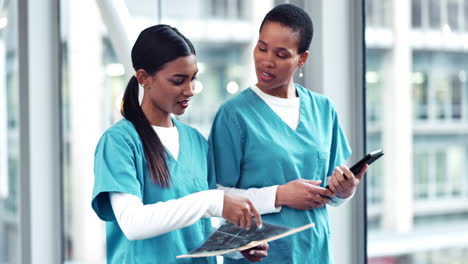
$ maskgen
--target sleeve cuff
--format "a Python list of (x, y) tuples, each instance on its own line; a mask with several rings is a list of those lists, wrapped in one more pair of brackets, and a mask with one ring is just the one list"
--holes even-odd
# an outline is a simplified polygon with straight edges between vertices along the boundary
[(205, 215), (205, 217), (222, 217), (223, 208), (224, 202), (224, 191), (222, 190), (209, 190), (209, 195), (207, 198), (209, 203), (211, 204), (209, 210), (209, 215)]
[(276, 198), (276, 194), (278, 185), (267, 187), (266, 187), (259, 189), (258, 190), (257, 196), (253, 203), (259, 212), (261, 214), (276, 213), (280, 212), (282, 207), (281, 206), (277, 207), (275, 206)]
[(243, 256), (239, 251), (235, 251), (235, 252), (228, 253), (224, 255), (224, 256), (228, 258), (237, 260), (238, 259), (242, 259), (243, 257)]
[(242, 196), (240, 197), (248, 198), (253, 204), (259, 213), (259, 214), (263, 214), (274, 213), (280, 212), (282, 207), (275, 207), (277, 187), (277, 185), (273, 186), (259, 188), (241, 189), (226, 187), (218, 184), (217, 186), (218, 190), (223, 190), (227, 193), (231, 195)]
[(335, 207), (339, 206), (348, 201), (352, 199), (354, 195), (354, 192), (352, 195), (348, 197), (343, 199), (338, 197), (335, 197), (337, 196), (331, 198), (330, 205)]

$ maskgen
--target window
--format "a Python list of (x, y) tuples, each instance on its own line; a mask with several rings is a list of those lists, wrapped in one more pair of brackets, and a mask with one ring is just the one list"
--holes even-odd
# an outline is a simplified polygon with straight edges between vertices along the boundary
[[(414, 108), (413, 110), (416, 121), (427, 120), (426, 122), (432, 122), (435, 120), (445, 121), (456, 120), (460, 120), (468, 118), (466, 113), (467, 105), (467, 91), (465, 65), (468, 61), (468, 54), (459, 52), (447, 51), (430, 52), (422, 50), (415, 50), (413, 53), (413, 69), (412, 79)], [(459, 122), (459, 126), (464, 124)]]
[(414, 166), (415, 180), (414, 182), (415, 192), (414, 192), (416, 200), (423, 200), (429, 198), (429, 184), (430, 170), (429, 155), (427, 152), (417, 153), (416, 151), (414, 159)]
[(452, 119), (461, 119), (462, 115), (462, 101), (464, 101), (464, 97), (462, 93), (462, 87), (463, 83), (460, 78), (459, 74), (453, 74), (451, 77), (450, 81), (451, 93), (451, 115)]
[(427, 74), (420, 72), (413, 72), (412, 75), (413, 94), (414, 106), (413, 110), (415, 118), (417, 119), (423, 120), (428, 118), (428, 95), (429, 97), (428, 90), (428, 79)]
[(422, 8), (421, 1), (423, 0), (412, 0), (412, 22), (412, 26), (415, 28), (421, 28), (422, 26)]
[(441, 1), (439, 0), (429, 0), (429, 25), (431, 29), (440, 30), (441, 28)]
[(464, 11), (463, 15), (464, 25), (464, 32), (468, 32), (468, 17), (467, 19), (468, 15), (468, 0), (464, 0), (464, 2), (462, 3), (464, 3), (463, 7)]
[[(198, 4), (200, 6), (205, 10), (209, 10), (209, 12), (205, 12), (208, 18), (225, 19), (233, 19), (231, 20), (240, 19), (245, 19), (244, 0), (209, 0), (205, 2), (207, 3), (202, 5)], [(171, 6), (173, 4), (166, 0), (165, 4)]]
[[(466, 148), (452, 144), (443, 147), (430, 145), (424, 146), (421, 144), (415, 152), (414, 157), (414, 167), (415, 187), (414, 198), (416, 202), (435, 201), (442, 199), (456, 200), (468, 195), (468, 191), (466, 188), (467, 181), (461, 172), (465, 167), (463, 163), (467, 158), (465, 151)], [(431, 138), (426, 136), (425, 140), (431, 140)]]
[[(382, 160), (373, 164), (367, 175), (367, 196), (368, 264), (385, 263), (406, 264), (429, 263), (464, 263), (468, 249), (467, 234), (459, 230), (466, 230), (468, 211), (468, 175), (464, 172), (468, 163), (468, 130), (466, 126), (468, 119), (468, 111), (466, 74), (468, 62), (468, 52), (463, 48), (451, 48), (431, 44), (434, 38), (421, 38), (421, 34), (434, 35), (429, 31), (421, 32), (420, 28), (441, 31), (440, 38), (456, 35), (461, 29), (462, 21), (468, 21), (468, 12), (464, 12), (462, 18), (460, 10), (462, 2), (466, 10), (466, 1), (434, 0), (424, 1), (414, 0), (406, 5), (410, 28), (406, 28), (405, 18), (391, 20), (385, 29), (391, 31), (393, 41), (404, 39), (420, 39), (421, 43), (409, 41), (383, 47), (370, 42), (366, 43), (366, 77), (367, 149), (371, 150), (382, 145), (387, 151)], [(389, 3), (395, 11), (405, 14), (403, 2), (394, 0)], [(383, 11), (367, 8), (368, 17), (383, 16)], [(376, 28), (370, 20), (365, 26), (369, 29)], [(398, 36), (399, 32), (408, 32), (409, 36)], [(410, 113), (413, 117), (409, 123), (406, 118)], [(366, 34), (377, 34), (372, 30), (366, 30)], [(437, 240), (429, 239), (437, 236)], [(390, 161), (393, 165), (385, 164)]]
[(447, 13), (448, 25), (452, 31), (459, 31), (460, 27), (459, 18), (459, 1), (457, 0), (447, 0)]
[(375, 13), (377, 12), (374, 12), (374, 1), (372, 0), (368, 0), (366, 1), (365, 2), (366, 18), (366, 22), (368, 26), (375, 26), (374, 18), (376, 14)]
[(378, 28), (388, 27), (391, 17), (391, 12), (388, 12), (391, 8), (389, 0), (365, 0), (366, 18), (366, 23), (371, 26)]
[(18, 181), (19, 177), (18, 164), (19, 153), (18, 108), (19, 97), (18, 76), (18, 52), (17, 45), (18, 31), (16, 19), (17, 17), (17, 7), (15, 1), (7, 1), (0, 6), (0, 263), (17, 263), (19, 260), (19, 231), (18, 200), (19, 196), (18, 191)]

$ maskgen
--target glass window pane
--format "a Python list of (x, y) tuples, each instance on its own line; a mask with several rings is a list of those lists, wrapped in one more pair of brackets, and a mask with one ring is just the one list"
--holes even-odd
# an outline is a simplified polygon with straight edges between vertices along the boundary
[(375, 26), (374, 17), (375, 17), (374, 6), (374, 1), (372, 0), (369, 0), (365, 1), (365, 14), (366, 22), (367, 26), (371, 27)]
[[(373, 164), (367, 175), (368, 263), (373, 264), (381, 263), (406, 264), (433, 263), (465, 263), (468, 250), (466, 235), (460, 231), (468, 226), (468, 176), (465, 172), (468, 164), (468, 132), (466, 128), (468, 121), (468, 89), (466, 73), (468, 62), (468, 52), (462, 48), (432, 48), (429, 38), (418, 44), (407, 41), (386, 47), (375, 46), (371, 43), (366, 44), (366, 77), (367, 149), (371, 150), (381, 146), (387, 146), (387, 151), (383, 159), (389, 162), (404, 157), (410, 164), (398, 163), (384, 166), (385, 162)], [(429, 13), (427, 18), (432, 29), (441, 31), (441, 9), (447, 9), (448, 21), (451, 30), (460, 29), (458, 4), (463, 1), (450, 1), (430, 0), (426, 1), (413, 1), (409, 6), (413, 19), (411, 28), (403, 28), (407, 25), (395, 18), (387, 28), (393, 31), (393, 41), (417, 38), (421, 32), (414, 30), (420, 28), (420, 22), (427, 19), (417, 17), (425, 14), (422, 4), (427, 4)], [(412, 122), (406, 123), (406, 114), (413, 114)], [(399, 32), (408, 32), (409, 36), (398, 36)], [(392, 5), (401, 4), (401, 1), (391, 0)], [(464, 21), (468, 20), (468, 13), (464, 13)], [(396, 137), (395, 134), (406, 136), (406, 138)], [(437, 241), (429, 239), (438, 236)], [(397, 89), (399, 93), (391, 93)]]
[(464, 165), (465, 149), (461, 146), (453, 146), (447, 150), (447, 172), (448, 178), (447, 176), (448, 191), (447, 196), (453, 197), (457, 199), (464, 194), (466, 194), (465, 190), (466, 186), (465, 176), (463, 172)]
[(451, 86), (451, 115), (452, 119), (460, 119), (462, 116), (462, 104), (463, 98), (462, 89), (463, 83), (460, 79), (460, 74), (453, 74), (452, 73), (450, 82)]
[(447, 0), (447, 14), (448, 24), (451, 30), (453, 31), (457, 31), (460, 29), (459, 16), (458, 11), (459, 13), (459, 4), (458, 6), (459, 1), (457, 0)]
[(422, 26), (422, 15), (421, 1), (423, 0), (412, 0), (412, 26), (415, 28), (421, 28)]
[(428, 119), (428, 99), (429, 95), (428, 84), (428, 78), (427, 73), (419, 72), (413, 72), (412, 75), (413, 97), (414, 107), (413, 105), (414, 116), (416, 120), (423, 119)]
[(427, 152), (423, 152), (421, 153), (415, 153), (414, 158), (414, 174), (415, 178), (414, 182), (415, 192), (415, 199), (419, 200), (420, 199), (427, 199), (428, 195), (429, 183), (429, 158)]
[(441, 1), (439, 0), (429, 0), (429, 24), (430, 28), (438, 30), (442, 29), (441, 28)]
[(436, 152), (436, 158), (435, 162), (436, 166), (436, 177), (435, 182), (430, 184), (435, 184), (436, 188), (436, 196), (439, 198), (444, 197), (447, 191), (446, 189), (447, 183), (447, 176), (446, 159), (446, 153), (443, 151), (440, 151)]
[(0, 263), (18, 263), (19, 259), (19, 246), (18, 189), (18, 185), (19, 173), (18, 169), (19, 147), (18, 140), (19, 136), (18, 123), (18, 104), (19, 100), (18, 73), (18, 59), (17, 40), (18, 36), (17, 19), (17, 10), (16, 1), (7, 1), (0, 6)]
[(463, 6), (464, 10), (463, 14), (464, 22), (464, 32), (468, 32), (468, 18), (467, 20), (468, 14), (468, 0), (464, 0), (464, 4)]

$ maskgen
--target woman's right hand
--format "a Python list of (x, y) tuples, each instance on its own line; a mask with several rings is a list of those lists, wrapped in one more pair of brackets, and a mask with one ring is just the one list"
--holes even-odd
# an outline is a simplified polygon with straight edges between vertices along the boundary
[(241, 197), (224, 194), (224, 200), (222, 216), (224, 218), (238, 227), (243, 228), (250, 229), (252, 225), (252, 217), (256, 218), (257, 227), (261, 227), (262, 223), (261, 217), (254, 206), (249, 199)]
[(328, 189), (319, 186), (321, 181), (317, 180), (313, 180), (297, 179), (298, 180), (291, 181), (285, 184), (278, 186), (276, 195), (276, 199), (275, 206), (287, 206), (295, 209), (302, 210), (308, 210), (321, 207), (326, 204), (330, 203), (330, 198), (335, 196), (333, 192)]

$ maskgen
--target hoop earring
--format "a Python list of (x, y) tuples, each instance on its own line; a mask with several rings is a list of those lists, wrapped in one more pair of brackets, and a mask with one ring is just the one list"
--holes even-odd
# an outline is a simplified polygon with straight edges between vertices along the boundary
[(302, 67), (299, 67), (299, 78), (302, 78), (303, 76)]

